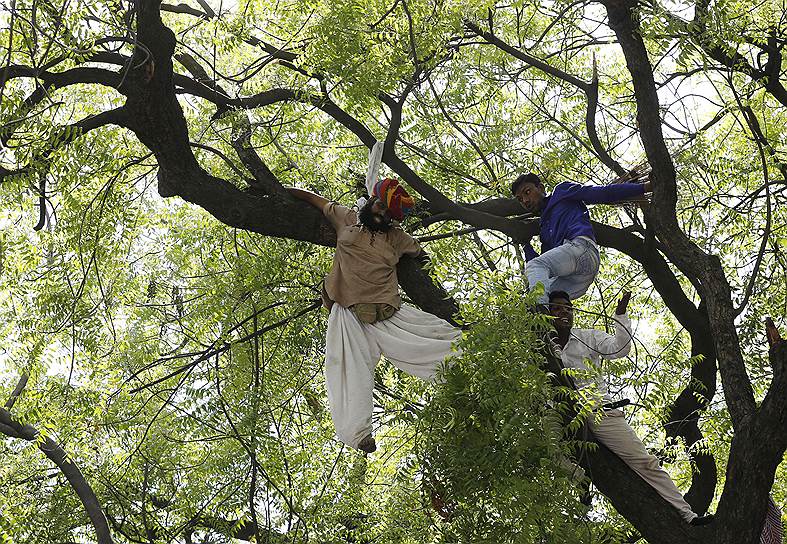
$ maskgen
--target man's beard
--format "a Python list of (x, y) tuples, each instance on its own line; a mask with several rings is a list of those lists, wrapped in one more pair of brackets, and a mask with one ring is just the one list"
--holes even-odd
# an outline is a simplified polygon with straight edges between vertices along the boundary
[(384, 215), (375, 213), (371, 210), (374, 203), (374, 199), (370, 199), (359, 211), (359, 222), (365, 227), (374, 232), (388, 232), (392, 227), (392, 220)]

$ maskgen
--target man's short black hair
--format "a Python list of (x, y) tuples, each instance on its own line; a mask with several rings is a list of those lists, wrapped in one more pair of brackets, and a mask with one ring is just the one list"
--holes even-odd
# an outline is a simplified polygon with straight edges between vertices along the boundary
[(554, 300), (559, 299), (563, 299), (571, 302), (571, 298), (565, 291), (559, 290), (553, 290), (548, 295), (549, 301), (551, 304)]
[(534, 185), (543, 185), (542, 180), (534, 173), (530, 172), (525, 174), (521, 174), (511, 185), (510, 188), (512, 195), (516, 196), (516, 192), (521, 184), (527, 183), (531, 183)]

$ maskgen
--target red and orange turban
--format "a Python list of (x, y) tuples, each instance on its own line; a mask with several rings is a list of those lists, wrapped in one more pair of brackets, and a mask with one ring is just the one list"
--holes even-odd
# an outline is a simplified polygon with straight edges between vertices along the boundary
[(386, 204), (392, 218), (400, 222), (414, 207), (415, 201), (399, 183), (398, 180), (391, 178), (384, 178), (376, 183), (373, 188), (372, 195), (380, 199)]

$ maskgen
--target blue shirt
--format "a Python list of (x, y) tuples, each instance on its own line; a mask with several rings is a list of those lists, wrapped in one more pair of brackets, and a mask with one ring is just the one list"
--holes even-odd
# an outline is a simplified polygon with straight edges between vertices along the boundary
[[(560, 245), (566, 240), (570, 240), (580, 236), (585, 236), (595, 240), (595, 236), (590, 221), (588, 209), (585, 204), (596, 204), (611, 203), (635, 197), (644, 194), (644, 185), (635, 183), (623, 183), (606, 186), (581, 185), (576, 183), (564, 182), (557, 185), (551, 195), (547, 196), (541, 213), (540, 234), (542, 253)], [(525, 254), (528, 261), (538, 256), (528, 241), (525, 247)]]

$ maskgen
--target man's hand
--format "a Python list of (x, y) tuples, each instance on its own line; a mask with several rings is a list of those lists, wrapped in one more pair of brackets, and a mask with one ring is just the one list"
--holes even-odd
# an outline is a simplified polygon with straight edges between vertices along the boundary
[(622, 295), (617, 305), (615, 315), (622, 315), (626, 313), (628, 304), (631, 296), (631, 291), (625, 291)]

